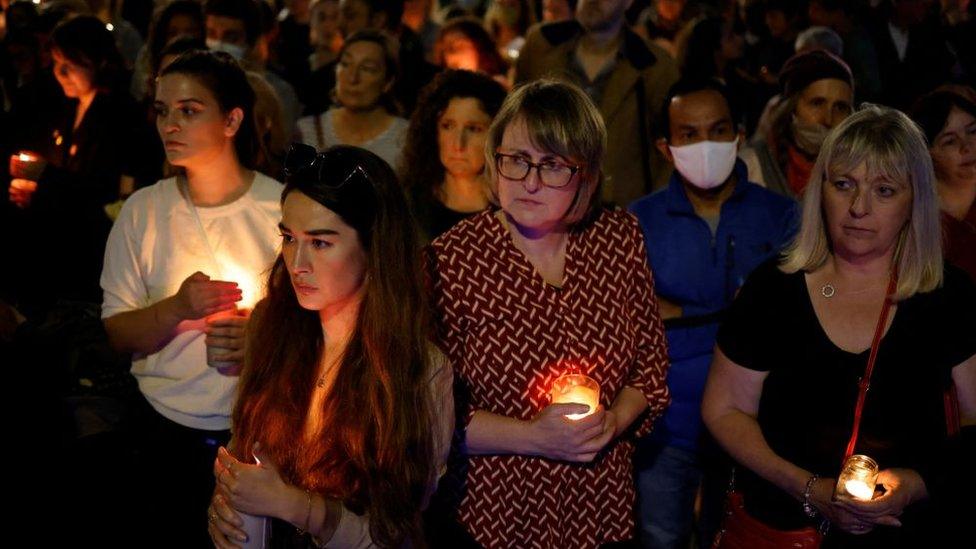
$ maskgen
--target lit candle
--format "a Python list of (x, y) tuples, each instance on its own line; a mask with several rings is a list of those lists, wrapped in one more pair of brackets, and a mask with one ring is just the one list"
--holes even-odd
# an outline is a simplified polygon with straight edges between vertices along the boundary
[[(235, 263), (228, 261), (222, 261), (222, 272), (226, 280), (237, 283), (243, 297), (237, 304), (236, 309), (217, 313), (208, 317), (213, 319), (237, 315), (241, 309), (252, 310), (261, 297), (261, 284), (257, 278)], [(240, 371), (240, 364), (236, 362), (216, 360), (217, 356), (232, 351), (225, 348), (213, 346), (207, 346), (207, 361), (208, 365), (215, 368), (223, 375), (238, 375)]]
[(222, 270), (225, 280), (237, 283), (242, 295), (241, 301), (237, 303), (238, 308), (251, 310), (261, 298), (261, 285), (258, 279), (254, 275), (232, 262), (223, 262)]
[(838, 479), (835, 495), (839, 497), (848, 497), (863, 501), (872, 500), (879, 471), (878, 464), (868, 456), (862, 455), (854, 455), (846, 460)]
[(44, 160), (34, 154), (24, 151), (11, 155), (9, 162), (9, 171), (11, 176), (16, 179), (24, 179), (32, 181), (36, 181), (40, 179), (41, 174), (46, 166)]
[(599, 384), (591, 378), (582, 374), (564, 374), (554, 381), (551, 391), (551, 403), (568, 403), (589, 405), (589, 409), (586, 413), (568, 414), (564, 417), (574, 420), (580, 419), (594, 413), (599, 404), (600, 390)]
[(864, 481), (858, 480), (847, 480), (844, 485), (844, 489), (851, 495), (857, 499), (864, 500), (868, 500), (872, 499), (874, 491), (874, 487), (869, 487)]

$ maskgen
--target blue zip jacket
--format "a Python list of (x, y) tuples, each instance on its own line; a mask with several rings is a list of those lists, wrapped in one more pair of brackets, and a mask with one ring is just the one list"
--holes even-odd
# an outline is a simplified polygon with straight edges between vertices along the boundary
[(780, 251), (795, 236), (798, 220), (797, 202), (748, 181), (746, 165), (738, 159), (734, 169), (737, 183), (733, 193), (722, 206), (717, 231), (713, 236), (708, 224), (696, 214), (676, 169), (666, 187), (633, 203), (629, 209), (638, 218), (644, 234), (649, 262), (653, 271), (656, 294), (682, 307), (683, 317), (665, 322), (671, 364), (667, 381), (673, 400), (651, 435), (653, 441), (690, 450), (696, 449), (702, 426), (700, 407), (705, 382), (711, 361), (716, 334), (722, 314), (752, 270)]

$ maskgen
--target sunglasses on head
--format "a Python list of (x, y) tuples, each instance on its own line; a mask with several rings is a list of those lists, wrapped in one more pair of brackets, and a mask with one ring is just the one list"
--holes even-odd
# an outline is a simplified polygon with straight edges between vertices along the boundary
[(285, 157), (283, 170), (286, 176), (291, 177), (306, 169), (315, 168), (318, 181), (334, 189), (341, 188), (351, 181), (353, 177), (357, 173), (372, 186), (372, 181), (362, 167), (357, 164), (343, 180), (336, 184), (329, 184), (323, 177), (323, 173), (326, 166), (326, 154), (318, 152), (316, 148), (302, 143), (294, 143), (290, 147)]

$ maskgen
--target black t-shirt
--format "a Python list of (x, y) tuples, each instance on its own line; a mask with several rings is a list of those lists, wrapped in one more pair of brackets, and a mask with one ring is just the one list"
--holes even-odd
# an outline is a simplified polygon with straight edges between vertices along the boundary
[[(785, 274), (771, 261), (758, 268), (747, 280), (718, 333), (717, 344), (728, 358), (740, 366), (768, 373), (761, 392), (758, 421), (765, 438), (774, 452), (792, 463), (826, 477), (837, 478), (852, 426), (859, 379), (864, 373), (869, 351), (858, 354), (842, 351), (831, 342), (816, 317), (803, 273)], [(873, 457), (882, 469), (900, 467), (922, 470), (929, 466), (947, 439), (943, 395), (951, 383), (951, 369), (976, 354), (976, 288), (960, 270), (946, 265), (943, 287), (899, 302), (891, 324), (880, 345), (855, 452)], [(744, 493), (747, 509), (754, 516), (781, 530), (797, 528), (810, 524), (797, 500), (743, 468), (739, 468), (736, 485)]]

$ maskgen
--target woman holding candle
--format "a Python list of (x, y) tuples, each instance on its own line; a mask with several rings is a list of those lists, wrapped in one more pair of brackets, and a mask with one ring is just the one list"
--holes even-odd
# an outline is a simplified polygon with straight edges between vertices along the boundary
[(238, 307), (252, 307), (242, 299), (273, 261), (279, 244), (274, 225), (279, 217), (281, 184), (251, 168), (258, 145), (253, 119), (254, 94), (241, 67), (226, 54), (193, 50), (176, 59), (160, 73), (155, 96), (158, 129), (170, 163), (182, 173), (136, 192), (125, 203), (109, 237), (101, 281), (104, 292), (102, 316), (110, 340), (117, 349), (134, 354), (132, 372), (145, 399), (140, 426), (150, 476), (147, 480), (145, 509), (153, 535), (173, 540), (206, 542), (205, 509), (213, 488), (212, 463), (218, 446), (229, 438), (230, 415), (238, 380), (233, 369), (208, 366), (208, 348), (224, 350), (210, 355), (214, 363), (241, 362), (247, 316), (228, 314)]
[[(32, 168), (12, 175), (9, 197), (22, 214), (22, 261), (32, 267), (15, 287), (24, 294), (19, 301), (30, 317), (43, 314), (59, 300), (98, 302), (100, 295), (98, 283), (105, 243), (111, 223), (103, 208), (118, 199), (124, 174), (142, 179), (148, 176), (158, 177), (159, 165), (146, 159), (152, 158), (149, 128), (142, 124), (137, 105), (124, 88), (127, 82), (122, 59), (111, 34), (96, 17), (80, 16), (61, 22), (51, 33), (51, 52), (54, 74), (64, 95), (62, 104), (44, 106), (55, 112), (53, 124), (44, 128), (38, 142), (17, 143), (30, 151)], [(52, 241), (59, 242), (60, 253), (56, 256), (47, 248)], [(70, 265), (70, 276), (65, 276), (64, 265)], [(20, 135), (33, 133), (25, 129)]]
[[(703, 419), (713, 434), (739, 464), (735, 488), (744, 499), (744, 511), (785, 536), (816, 535), (814, 527), (829, 521), (828, 541), (843, 546), (919, 547), (939, 531), (937, 507), (950, 499), (953, 464), (973, 462), (947, 435), (946, 389), (954, 382), (958, 396), (963, 441), (970, 445), (976, 411), (976, 288), (961, 271), (943, 264), (933, 170), (923, 134), (903, 113), (870, 105), (840, 124), (826, 139), (805, 194), (801, 231), (779, 265), (770, 262), (756, 270), (742, 289), (718, 335), (716, 352), (703, 401)], [(875, 487), (870, 476), (846, 478), (842, 486), (849, 494), (832, 500), (850, 439), (855, 443), (848, 453), (867, 455), (882, 468), (876, 482), (885, 490), (866, 502), (854, 499), (862, 489), (869, 498)], [(860, 379), (870, 377), (861, 415), (856, 413)], [(877, 351), (871, 376), (865, 372), (873, 348)], [(856, 414), (860, 416), (858, 436), (851, 437)]]
[[(440, 500), (440, 512), (460, 523), (460, 537), (471, 537), (483, 546), (595, 547), (633, 537), (632, 435), (645, 434), (668, 402), (665, 342), (640, 228), (631, 214), (599, 206), (606, 131), (599, 113), (584, 91), (567, 84), (537, 80), (509, 94), (489, 130), (485, 150), (490, 196), (496, 206), (460, 223), (434, 241), (428, 251), (428, 265), (439, 322), (439, 336), (457, 375), (458, 422), (454, 460)], [(584, 374), (599, 384), (599, 406), (550, 402), (555, 380), (566, 373)], [(566, 418), (570, 414), (589, 414), (579, 419)]]
[(462, 220), (483, 210), (489, 205), (486, 185), (484, 144), (491, 121), (499, 109), (507, 91), (502, 86), (485, 75), (463, 70), (449, 70), (440, 74), (425, 88), (411, 119), (400, 169), (401, 181), (412, 199), (414, 210), (426, 239), (435, 238)]
[(402, 191), (391, 168), (376, 155), (355, 147), (337, 146), (317, 155), (312, 147), (295, 144), (286, 159), (287, 185), (282, 195), (281, 250), (268, 279), (268, 298), (259, 305), (249, 330), (247, 361), (234, 417), (234, 437), (229, 451), (221, 449), (214, 471), (219, 484), (210, 509), (211, 533), (217, 546), (229, 548), (244, 541), (242, 513), (281, 519), (295, 528), (274, 520), (272, 537), (276, 547), (282, 538), (301, 543), (305, 531), (318, 547), (404, 546), (421, 540), (420, 513), (444, 467), (453, 424), (452, 374), (443, 355), (429, 341), (429, 322), (414, 226)]

